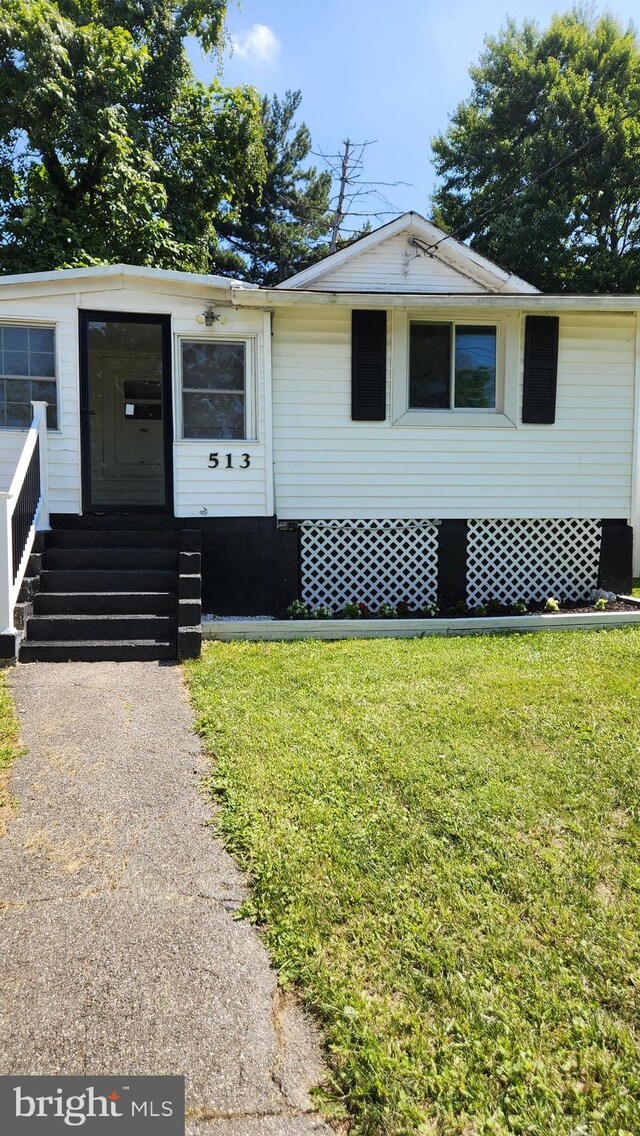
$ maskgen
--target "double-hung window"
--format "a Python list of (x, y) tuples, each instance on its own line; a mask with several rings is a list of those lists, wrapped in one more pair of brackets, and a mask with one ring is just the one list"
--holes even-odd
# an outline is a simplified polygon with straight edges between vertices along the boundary
[(430, 410), (496, 410), (497, 326), (452, 322), (414, 321), (409, 324), (409, 409)]
[(4, 324), (0, 328), (0, 426), (8, 428), (28, 428), (32, 420), (31, 401), (44, 401), (48, 402), (47, 415), (47, 424), (50, 429), (57, 429), (57, 407), (55, 365), (55, 349), (54, 328)]
[(181, 344), (182, 388), (182, 436), (186, 439), (246, 439), (250, 433), (249, 389), (247, 380), (249, 343), (245, 341), (192, 339), (182, 339)]

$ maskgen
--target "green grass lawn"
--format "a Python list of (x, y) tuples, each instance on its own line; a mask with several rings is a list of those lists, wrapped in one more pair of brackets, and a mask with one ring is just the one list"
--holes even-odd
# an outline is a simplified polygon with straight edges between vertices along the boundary
[(12, 810), (12, 801), (8, 788), (9, 773), (11, 764), (21, 751), (19, 743), (18, 725), (14, 712), (13, 703), (6, 684), (7, 669), (0, 664), (0, 837), (4, 833), (6, 822)]
[(211, 645), (186, 669), (201, 731), (214, 758), (209, 786), (222, 805), (218, 822), (230, 848), (252, 875), (250, 914), (260, 924), (283, 983), (294, 983), (322, 1021), (331, 1075), (324, 1101), (330, 1115), (351, 1117), (353, 1134), (461, 1136), (629, 1136), (640, 1132), (640, 630), (467, 638)]

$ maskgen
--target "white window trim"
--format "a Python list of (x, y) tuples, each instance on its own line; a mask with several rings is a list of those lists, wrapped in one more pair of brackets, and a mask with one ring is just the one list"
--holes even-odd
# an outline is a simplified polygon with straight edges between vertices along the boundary
[[(59, 326), (59, 322), (54, 320), (23, 317), (12, 318), (7, 316), (0, 319), (0, 327), (34, 327), (53, 330), (54, 334), (54, 380), (56, 391), (57, 426), (53, 428), (47, 427), (47, 434), (52, 437), (62, 434), (61, 378), (61, 354)], [(27, 434), (31, 426), (6, 426), (0, 423), (0, 433), (6, 436), (10, 433), (21, 434)], [(51, 377), (43, 378), (44, 381), (51, 381)], [(13, 378), (3, 374), (2, 378)]]
[[(455, 313), (422, 314), (401, 310), (393, 312), (391, 338), (391, 416), (393, 425), (415, 427), (443, 427), (516, 428), (518, 419), (519, 377), (519, 321), (517, 315), (477, 318), (475, 314)], [(477, 408), (427, 409), (409, 408), (409, 325), (414, 322), (430, 322), (495, 327), (497, 335), (496, 350), (496, 407), (491, 409)]]
[[(256, 373), (258, 352), (257, 347), (258, 335), (210, 334), (200, 332), (196, 334), (181, 333), (174, 338), (176, 343), (174, 371), (179, 381), (175, 384), (176, 404), (174, 408), (175, 434), (175, 441), (182, 445), (198, 445), (214, 443), (223, 443), (230, 446), (258, 442), (257, 431), (257, 422)], [(242, 438), (208, 437), (192, 438), (184, 436), (184, 417), (182, 360), (183, 356), (182, 346), (185, 341), (194, 342), (242, 343), (245, 348), (245, 433)]]

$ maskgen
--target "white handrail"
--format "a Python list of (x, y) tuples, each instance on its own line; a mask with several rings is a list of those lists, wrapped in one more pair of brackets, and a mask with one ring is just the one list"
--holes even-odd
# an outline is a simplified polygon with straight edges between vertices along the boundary
[[(16, 634), (13, 613), (35, 537), (36, 531), (49, 527), (46, 402), (33, 401), (33, 417), (8, 491), (0, 491), (0, 634)], [(12, 519), (35, 449), (39, 443), (40, 465), (40, 494), (24, 548), (20, 552), (21, 557), (17, 573), (14, 580), (12, 529)]]

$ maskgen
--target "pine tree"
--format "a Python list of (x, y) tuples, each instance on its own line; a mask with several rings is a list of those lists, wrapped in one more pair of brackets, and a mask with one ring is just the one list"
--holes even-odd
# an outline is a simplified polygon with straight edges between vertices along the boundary
[(305, 123), (296, 125), (295, 118), (301, 102), (301, 91), (287, 91), (282, 99), (264, 96), (260, 102), (267, 170), (261, 197), (255, 195), (239, 210), (239, 218), (222, 218), (217, 227), (223, 242), (212, 250), (213, 271), (240, 275), (256, 283), (267, 286), (274, 285), (312, 263), (328, 252), (332, 215), (330, 206), (331, 174), (304, 164), (311, 151), (311, 135)]

